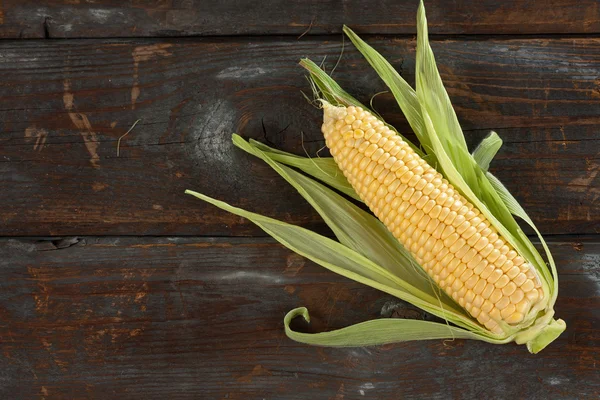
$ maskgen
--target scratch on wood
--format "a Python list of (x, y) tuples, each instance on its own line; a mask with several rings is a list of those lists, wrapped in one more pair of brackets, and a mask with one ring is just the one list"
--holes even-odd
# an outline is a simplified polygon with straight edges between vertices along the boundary
[(237, 379), (238, 382), (243, 383), (251, 383), (254, 377), (263, 376), (271, 376), (272, 374), (269, 370), (265, 368), (260, 365), (256, 365), (250, 373), (241, 377)]
[(29, 141), (34, 138), (37, 138), (33, 148), (34, 151), (39, 149), (41, 151), (46, 141), (48, 134), (46, 130), (41, 128), (37, 128), (34, 126), (30, 126), (25, 131), (25, 138)]
[(71, 83), (70, 79), (65, 79), (63, 84), (64, 88), (63, 95), (63, 102), (71, 120), (75, 126), (79, 129), (85, 145), (90, 155), (90, 162), (94, 168), (99, 168), (99, 157), (97, 151), (99, 145), (95, 131), (93, 130), (88, 118), (85, 114), (76, 112), (74, 105), (74, 97), (71, 91)]
[(585, 193), (593, 193), (593, 201), (596, 201), (600, 196), (600, 188), (596, 185), (593, 184), (600, 171), (600, 164), (594, 164), (589, 167), (589, 172), (586, 176), (582, 176), (572, 180), (568, 185), (570, 191)]
[(135, 109), (137, 99), (140, 95), (139, 80), (139, 66), (140, 62), (148, 61), (159, 56), (166, 57), (170, 56), (172, 53), (167, 50), (173, 44), (163, 43), (144, 46), (138, 46), (134, 48), (132, 55), (134, 63), (133, 70), (133, 83), (131, 91), (131, 110)]

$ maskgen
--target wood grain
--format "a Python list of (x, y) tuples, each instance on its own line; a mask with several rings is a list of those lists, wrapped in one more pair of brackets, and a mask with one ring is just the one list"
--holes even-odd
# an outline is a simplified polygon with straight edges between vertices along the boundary
[[(309, 56), (331, 70), (340, 53), (340, 42), (254, 38), (249, 41), (233, 39), (159, 41), (139, 40), (16, 42), (0, 42), (0, 183), (0, 204), (11, 204), (0, 211), (0, 236), (95, 235), (263, 235), (259, 228), (183, 194), (185, 189), (193, 189), (242, 207), (324, 232), (323, 222), (298, 194), (263, 163), (234, 148), (229, 140), (232, 131), (304, 155), (303, 146), (313, 157), (323, 145), (320, 112), (306, 102), (299, 91), (309, 89), (301, 68), (296, 65), (300, 57)], [(510, 40), (460, 41), (447, 40), (433, 43), (439, 66), (471, 148), (491, 129), (498, 131), (505, 143), (491, 169), (509, 187), (544, 233), (600, 233), (600, 176), (599, 98), (600, 42), (596, 39), (514, 39)], [(372, 95), (384, 89), (376, 74), (349, 45), (333, 76), (361, 100), (368, 102)], [(385, 39), (370, 41), (412, 82), (414, 78), (414, 41)], [(374, 107), (403, 132), (410, 131), (388, 93), (375, 98)], [(140, 118), (141, 122), (122, 141), (117, 158), (117, 140)]]
[(582, 237), (557, 238), (549, 243), (559, 266), (560, 294), (556, 307), (557, 315), (566, 320), (569, 330), (547, 349), (533, 357), (520, 345), (497, 346), (470, 341), (435, 341), (364, 348), (338, 349), (312, 347), (292, 342), (283, 335), (282, 318), (289, 309), (303, 305), (311, 310), (312, 326), (297, 322), (297, 329), (319, 332), (379, 317), (383, 310), (388, 315), (422, 318), (423, 314), (377, 291), (335, 275), (268, 240), (252, 238), (184, 238), (86, 237), (47, 241), (8, 239), (0, 240), (0, 355), (3, 367), (0, 394), (2, 398), (163, 398), (176, 399), (321, 398), (325, 399), (394, 398), (470, 399), (474, 398), (581, 399), (597, 398), (600, 393), (597, 371), (600, 343), (600, 298), (598, 294), (598, 263), (600, 259), (600, 241)]
[[(194, 36), (235, 35), (289, 35), (298, 36), (305, 32), (309, 34), (340, 34), (343, 23), (352, 26), (363, 33), (384, 34), (414, 34), (417, 0), (384, 0), (371, 7), (361, 0), (344, 1), (298, 0), (289, 1), (269, 0), (258, 3), (250, 0), (222, 1), (215, 0), (143, 1), (98, 0), (94, 1), (78, 0), (4, 0), (0, 9), (0, 37), (9, 38), (33, 37), (44, 38)], [(456, 1), (428, 0), (426, 4), (431, 32), (435, 34), (575, 34), (600, 32), (600, 9), (596, 0), (547, 0), (541, 1), (511, 0), (507, 1), (487, 0)]]

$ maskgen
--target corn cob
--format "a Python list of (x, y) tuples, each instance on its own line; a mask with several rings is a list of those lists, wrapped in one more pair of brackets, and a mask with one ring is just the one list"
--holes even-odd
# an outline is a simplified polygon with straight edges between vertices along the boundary
[(544, 293), (536, 270), (502, 238), (482, 213), (469, 202), (445, 179), (392, 130), (369, 112), (359, 107), (336, 107), (324, 101), (324, 121), (322, 128), (326, 144), (339, 167), (360, 197), (439, 286), (481, 324), (494, 333), (503, 333), (502, 323), (513, 325), (520, 323), (536, 303), (543, 300)]

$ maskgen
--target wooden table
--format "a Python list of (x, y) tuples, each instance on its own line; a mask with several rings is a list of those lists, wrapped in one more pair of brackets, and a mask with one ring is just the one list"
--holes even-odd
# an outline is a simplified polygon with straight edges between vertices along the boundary
[[(546, 234), (560, 269), (560, 295), (555, 312), (567, 322), (568, 330), (540, 355), (530, 355), (522, 345), (495, 346), (471, 341), (432, 341), (364, 348), (338, 349), (311, 347), (292, 342), (283, 333), (283, 314), (296, 306), (308, 306), (314, 321), (305, 331), (323, 331), (383, 316), (422, 317), (421, 313), (381, 293), (328, 272), (280, 246), (252, 224), (183, 194), (184, 189), (193, 189), (255, 211), (327, 234), (324, 224), (299, 195), (263, 163), (234, 148), (229, 139), (232, 131), (299, 154), (313, 154), (324, 145), (319, 129), (321, 115), (300, 94), (310, 90), (297, 60), (306, 55), (331, 71), (342, 48), (341, 24), (351, 25), (390, 60), (410, 82), (414, 82), (416, 1), (361, 1), (230, 1), (4, 0), (0, 8), (0, 112), (0, 230), (0, 398), (7, 399), (471, 399), (599, 399), (600, 393), (600, 2), (592, 0), (427, 1), (432, 47), (470, 146), (495, 129), (506, 143), (491, 166)], [(346, 39), (343, 56), (333, 75), (345, 88), (365, 102), (385, 87)], [(373, 106), (404, 133), (409, 129), (388, 93), (377, 96)], [(138, 125), (117, 145), (117, 141), (140, 118)]]

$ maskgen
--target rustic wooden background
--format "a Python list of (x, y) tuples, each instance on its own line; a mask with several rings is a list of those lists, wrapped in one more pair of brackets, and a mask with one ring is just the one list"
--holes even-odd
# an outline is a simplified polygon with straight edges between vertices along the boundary
[[(282, 319), (287, 310), (304, 304), (314, 319), (307, 331), (327, 330), (382, 316), (422, 317), (421, 313), (383, 294), (325, 271), (278, 245), (253, 225), (182, 194), (192, 188), (242, 207), (327, 233), (316, 213), (267, 166), (232, 147), (229, 136), (233, 131), (302, 155), (301, 138), (312, 155), (323, 145), (319, 131), (320, 112), (307, 104), (299, 91), (309, 89), (297, 60), (306, 56), (332, 70), (342, 49), (341, 24), (351, 25), (413, 81), (417, 0), (358, 1), (78, 0), (5, 0), (0, 3), (0, 230), (0, 398), (7, 399), (396, 399), (400, 398), (455, 399), (595, 399), (600, 397), (600, 57), (600, 1), (518, 0), (427, 1), (433, 52), (471, 146), (493, 128), (506, 143), (491, 167), (522, 203), (548, 239), (559, 265), (561, 293), (555, 310), (567, 323), (568, 331), (540, 355), (530, 356), (522, 345), (495, 346), (471, 341), (435, 341), (353, 349), (316, 348), (294, 343), (283, 335)], [(348, 42), (334, 77), (359, 99), (367, 100), (384, 86)], [(403, 131), (408, 127), (388, 94), (376, 97), (374, 106)], [(116, 142), (138, 118), (138, 126), (122, 140), (118, 157)]]

